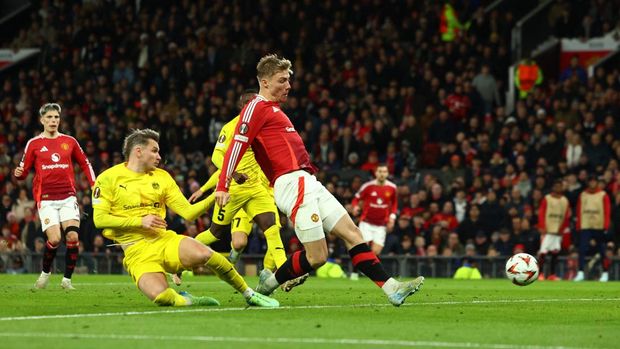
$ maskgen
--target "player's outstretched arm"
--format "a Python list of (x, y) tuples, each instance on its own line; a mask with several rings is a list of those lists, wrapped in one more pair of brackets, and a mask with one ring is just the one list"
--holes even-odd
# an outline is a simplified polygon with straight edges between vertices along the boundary
[(170, 190), (166, 197), (166, 205), (172, 210), (187, 220), (194, 220), (213, 206), (215, 199), (214, 192), (206, 198), (192, 205), (184, 196), (178, 187), (175, 189)]
[(209, 190), (214, 188), (217, 184), (219, 177), (221, 171), (218, 169), (217, 171), (213, 173), (205, 184), (198, 190), (193, 193), (192, 194), (189, 199), (188, 199), (190, 203), (193, 203), (200, 198), (203, 194)]

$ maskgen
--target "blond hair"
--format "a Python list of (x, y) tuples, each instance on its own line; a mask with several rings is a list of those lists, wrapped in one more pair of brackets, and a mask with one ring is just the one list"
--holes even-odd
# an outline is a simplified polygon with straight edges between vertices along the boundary
[(282, 71), (288, 71), (291, 75), (293, 72), (291, 68), (292, 64), (287, 58), (279, 57), (275, 54), (270, 54), (261, 58), (257, 65), (257, 76), (259, 80), (265, 78), (270, 78), (275, 74)]
[(136, 129), (124, 139), (124, 142), (122, 152), (125, 160), (129, 160), (129, 155), (135, 146), (139, 145), (144, 146), (148, 144), (149, 139), (151, 139), (158, 143), (159, 141), (159, 133), (151, 129)]

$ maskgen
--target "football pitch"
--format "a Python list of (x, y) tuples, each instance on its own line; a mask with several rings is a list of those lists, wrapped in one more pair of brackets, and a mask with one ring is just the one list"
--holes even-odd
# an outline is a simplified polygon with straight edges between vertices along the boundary
[[(312, 277), (302, 286), (289, 293), (279, 291), (274, 296), (282, 303), (279, 309), (246, 308), (243, 298), (224, 283), (212, 276), (186, 277), (182, 286), (176, 288), (197, 295), (209, 295), (219, 299), (222, 305), (218, 307), (165, 308), (154, 306), (138, 291), (127, 276), (75, 275), (74, 280), (75, 291), (64, 291), (59, 286), (61, 275), (55, 274), (46, 290), (32, 290), (36, 275), (0, 275), (0, 348), (100, 348), (113, 349), (136, 348), (354, 348), (495, 348), (499, 349), (540, 348), (619, 348), (618, 331), (620, 327), (620, 283), (536, 282), (528, 287), (516, 287), (506, 280), (459, 281), (446, 279), (427, 279), (423, 288), (399, 308), (389, 305), (382, 292), (368, 280), (324, 279)], [(247, 278), (251, 287), (257, 283), (257, 278)]]

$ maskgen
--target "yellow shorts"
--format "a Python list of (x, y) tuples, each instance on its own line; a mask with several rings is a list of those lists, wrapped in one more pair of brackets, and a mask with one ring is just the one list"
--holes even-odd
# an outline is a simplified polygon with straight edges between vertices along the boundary
[[(273, 212), (278, 218), (278, 213), (272, 193), (264, 186), (257, 186), (250, 188), (232, 188), (230, 193), (231, 199), (223, 208), (215, 204), (212, 222), (224, 226), (231, 224), (233, 218), (237, 219), (237, 214), (240, 210), (244, 210), (248, 221), (258, 214), (269, 212)], [(231, 231), (235, 231), (237, 221)]]
[(137, 286), (142, 275), (146, 273), (175, 273), (183, 269), (179, 254), (180, 241), (188, 237), (176, 234), (174, 231), (166, 231), (161, 237), (155, 240), (141, 240), (130, 246), (124, 252), (123, 264)]
[(242, 232), (247, 235), (250, 235), (253, 226), (253, 222), (248, 216), (246, 212), (241, 208), (235, 215), (232, 221), (231, 226), (231, 233), (238, 232)]

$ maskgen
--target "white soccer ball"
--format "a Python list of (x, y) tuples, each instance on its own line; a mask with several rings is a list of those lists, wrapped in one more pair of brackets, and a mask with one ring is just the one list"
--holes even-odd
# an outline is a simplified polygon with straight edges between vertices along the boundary
[(509, 258), (505, 267), (505, 272), (508, 279), (512, 281), (516, 285), (521, 286), (525, 286), (530, 284), (537, 280), (539, 273), (539, 267), (536, 258), (526, 253), (518, 253)]

